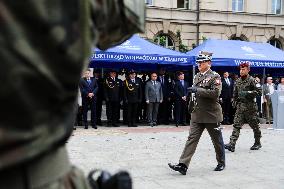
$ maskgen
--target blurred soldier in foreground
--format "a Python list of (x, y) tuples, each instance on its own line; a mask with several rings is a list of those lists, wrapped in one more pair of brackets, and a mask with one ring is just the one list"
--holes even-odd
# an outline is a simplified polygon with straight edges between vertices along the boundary
[(253, 77), (249, 75), (250, 67), (248, 63), (242, 63), (240, 66), (240, 78), (236, 81), (233, 94), (233, 104), (236, 108), (236, 110), (233, 127), (233, 131), (229, 143), (225, 145), (225, 149), (227, 149), (232, 152), (236, 151), (235, 150), (235, 145), (240, 133), (240, 130), (245, 123), (247, 122), (252, 129), (253, 129), (255, 141), (254, 145), (249, 149), (253, 150), (257, 150), (261, 148), (260, 137), (261, 139), (261, 132), (259, 126), (259, 120), (257, 114), (257, 106), (255, 100), (257, 96), (261, 95), (262, 91), (260, 84), (257, 88), (257, 81)]
[[(35, 0), (18, 1), (12, 0), (0, 0), (0, 46), (0, 73), (0, 104), (4, 111), (0, 120), (0, 189), (58, 189), (64, 188), (81, 189), (90, 188), (83, 174), (75, 167), (70, 164), (65, 146), (67, 140), (71, 134), (73, 127), (74, 115), (73, 111), (77, 92), (77, 88), (83, 66), (87, 66), (92, 44), (104, 49), (122, 42), (134, 33), (142, 31), (144, 23), (144, 1), (140, 0), (133, 1), (89, 0), (50, 1), (46, 0), (41, 1)], [(69, 73), (64, 74), (67, 68)]]
[(187, 170), (200, 138), (205, 128), (206, 128), (210, 136), (214, 146), (216, 154), (216, 157), (218, 164), (214, 171), (222, 171), (225, 167), (225, 152), (223, 140), (222, 135), (220, 128), (220, 123), (222, 120), (222, 111), (221, 106), (219, 103), (219, 98), (221, 91), (222, 85), (220, 75), (210, 69), (211, 63), (212, 53), (205, 52), (201, 52), (197, 58), (198, 68), (200, 72), (194, 77), (194, 81), (193, 86), (189, 88), (189, 92), (194, 93), (196, 99), (195, 103), (194, 108), (191, 115), (192, 117), (192, 121), (189, 135), (182, 154), (179, 160), (179, 164), (174, 165), (174, 164), (169, 163), (169, 167), (174, 170), (179, 172), (184, 175), (186, 175)]

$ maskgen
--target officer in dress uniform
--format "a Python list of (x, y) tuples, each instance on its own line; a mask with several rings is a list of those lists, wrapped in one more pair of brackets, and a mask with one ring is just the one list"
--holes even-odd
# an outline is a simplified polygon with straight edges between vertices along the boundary
[(127, 119), (128, 127), (137, 127), (136, 123), (137, 113), (138, 103), (141, 103), (142, 99), (142, 86), (140, 80), (139, 81), (136, 77), (136, 74), (134, 70), (130, 70), (129, 73), (129, 77), (126, 79), (125, 80), (123, 85), (124, 91), (124, 100), (126, 104), (127, 108)]
[(105, 79), (104, 87), (104, 91), (106, 103), (106, 107), (107, 121), (108, 126), (112, 126), (110, 125), (117, 127), (119, 126), (117, 122), (118, 121), (120, 116), (119, 113), (120, 106), (120, 102), (122, 98), (122, 82), (121, 80), (117, 78), (117, 73), (114, 69), (109, 72), (109, 76)]
[(223, 119), (221, 106), (219, 103), (219, 98), (221, 91), (222, 85), (220, 75), (210, 69), (211, 65), (212, 53), (206, 52), (200, 52), (197, 59), (198, 68), (200, 72), (194, 77), (194, 81), (193, 86), (189, 88), (189, 92), (193, 93), (195, 100), (193, 110), (191, 116), (192, 117), (191, 124), (191, 129), (186, 143), (182, 154), (179, 160), (179, 164), (173, 164), (169, 163), (169, 167), (174, 170), (179, 172), (185, 176), (192, 157), (195, 151), (200, 138), (205, 128), (206, 128), (210, 136), (214, 146), (216, 154), (216, 158), (218, 163), (217, 167), (213, 170), (218, 171), (222, 171), (225, 167), (225, 152), (222, 134), (220, 128), (220, 123)]

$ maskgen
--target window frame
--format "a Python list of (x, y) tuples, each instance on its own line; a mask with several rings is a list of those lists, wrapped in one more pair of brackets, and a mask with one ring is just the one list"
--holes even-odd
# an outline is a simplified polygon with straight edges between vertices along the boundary
[[(183, 9), (190, 10), (191, 6), (190, 3), (191, 5), (191, 0), (183, 0), (184, 2), (183, 3), (183, 7), (178, 7), (178, 1), (180, 0), (177, 0), (177, 8), (179, 9)], [(186, 4), (187, 4), (187, 5), (186, 6)]]
[[(176, 48), (174, 39), (169, 35), (164, 33), (161, 33), (157, 35), (154, 39), (155, 42), (155, 38), (157, 39), (157, 43), (156, 41), (155, 43), (165, 48), (172, 49), (170, 50), (175, 50), (175, 48)], [(164, 36), (166, 37), (165, 46), (162, 45), (160, 40), (160, 36), (161, 37)], [(171, 42), (173, 45), (174, 46), (169, 46), (169, 40), (171, 40)]]
[[(244, 12), (245, 2), (245, 0), (232, 0), (232, 12)], [(240, 6), (239, 8), (239, 2), (242, 2), (242, 5), (241, 10), (239, 10)], [(235, 4), (235, 11), (233, 8)]]
[[(279, 49), (282, 50), (283, 50), (283, 45), (281, 41), (279, 39), (275, 38), (270, 38), (272, 39), (268, 40), (268, 43), (274, 47)], [(277, 43), (278, 43), (280, 48), (277, 47)], [(274, 43), (275, 44), (272, 44), (272, 40)]]
[[(145, 0), (145, 4), (148, 6), (153, 6), (154, 4), (154, 0)], [(151, 1), (151, 3), (148, 3), (148, 1)]]
[[(282, 0), (272, 0), (271, 3), (271, 13), (277, 15), (281, 15), (282, 14), (282, 10), (283, 2)], [(281, 12), (277, 13), (277, 6), (279, 1), (280, 5), (280, 11)]]

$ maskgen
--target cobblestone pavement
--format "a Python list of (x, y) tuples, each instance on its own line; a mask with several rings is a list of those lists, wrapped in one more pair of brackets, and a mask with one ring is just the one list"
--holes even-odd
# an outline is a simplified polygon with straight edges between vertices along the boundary
[[(213, 172), (216, 164), (214, 148), (207, 132), (203, 134), (189, 168), (188, 174), (185, 176), (179, 174), (169, 169), (167, 163), (170, 162), (177, 162), (182, 151), (188, 134), (189, 127), (183, 127), (159, 126), (155, 128), (146, 127), (130, 128), (125, 127), (113, 128), (101, 127), (97, 130), (91, 129), (86, 130), (79, 128), (74, 132), (67, 145), (72, 162), (86, 172), (94, 168), (100, 168), (108, 170), (112, 173), (122, 170), (127, 170), (132, 174), (134, 185), (134, 189), (198, 189), (208, 188), (213, 189), (217, 188), (234, 189), (284, 189), (284, 131), (278, 131), (267, 129), (268, 125), (262, 125), (262, 142), (263, 148), (258, 151), (250, 151), (249, 148), (254, 142), (252, 130), (246, 126), (242, 131), (234, 153), (226, 152), (226, 169), (221, 172)], [(226, 144), (232, 131), (232, 126), (226, 126), (223, 130), (223, 136)]]

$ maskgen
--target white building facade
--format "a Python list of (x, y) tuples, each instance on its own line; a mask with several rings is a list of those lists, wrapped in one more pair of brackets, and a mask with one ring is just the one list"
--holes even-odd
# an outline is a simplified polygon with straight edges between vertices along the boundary
[(284, 49), (284, 0), (144, 0), (147, 5), (146, 18), (146, 31), (142, 36), (168, 47), (178, 50), (179, 44), (178, 31), (180, 33), (182, 44), (188, 46), (189, 49), (201, 43), (205, 39), (213, 38), (214, 39), (235, 39), (256, 42), (268, 42), (280, 49)]

